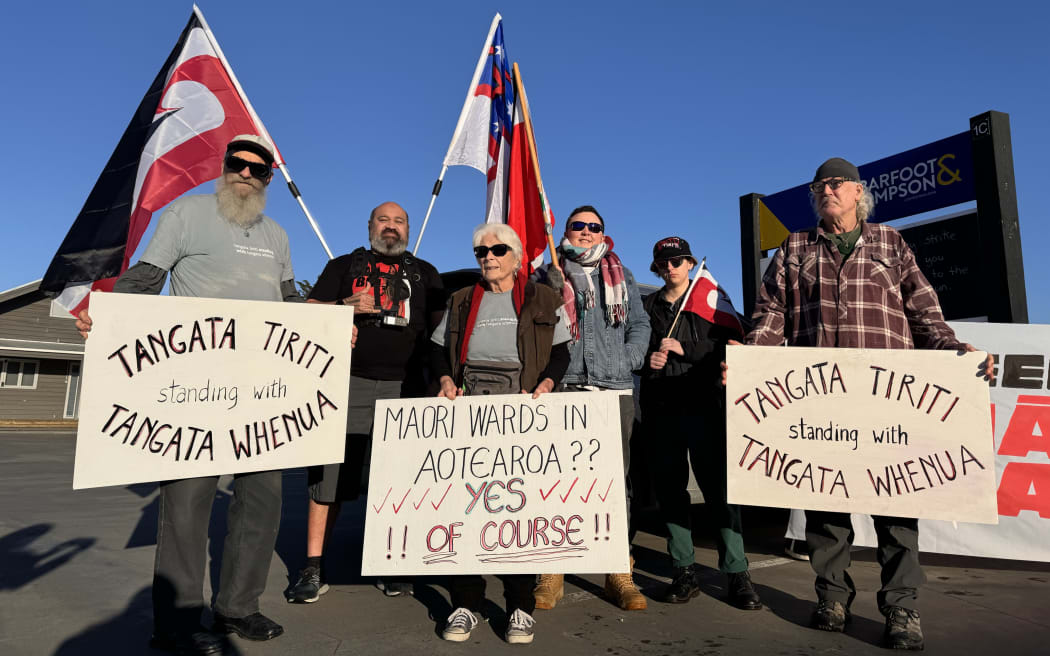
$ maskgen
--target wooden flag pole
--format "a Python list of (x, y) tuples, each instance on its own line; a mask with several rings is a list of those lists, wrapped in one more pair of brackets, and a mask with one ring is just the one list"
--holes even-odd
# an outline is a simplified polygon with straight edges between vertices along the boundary
[(524, 122), (530, 153), (535, 169), (538, 192), (540, 196), (546, 230), (547, 238), (553, 266), (560, 268), (552, 233), (553, 229), (551, 218), (551, 213), (543, 185), (539, 166), (537, 150), (528, 102), (518, 64), (514, 62), (512, 66), (516, 92), (521, 100), (524, 113)]
[(700, 278), (702, 272), (705, 270), (706, 258), (705, 256), (701, 261), (696, 274), (691, 282), (689, 287), (683, 297), (680, 305), (666, 338), (670, 338), (675, 329), (684, 307), (690, 296), (694, 287)]

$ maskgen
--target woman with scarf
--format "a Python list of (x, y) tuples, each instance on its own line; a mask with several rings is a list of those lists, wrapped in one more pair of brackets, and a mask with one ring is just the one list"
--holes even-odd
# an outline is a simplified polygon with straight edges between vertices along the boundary
[[(593, 206), (585, 205), (572, 210), (565, 224), (565, 235), (559, 248), (562, 271), (557, 267), (546, 265), (537, 271), (537, 278), (560, 291), (568, 314), (573, 343), (570, 349), (570, 362), (559, 391), (589, 392), (608, 390), (634, 390), (633, 371), (642, 368), (650, 334), (649, 321), (642, 305), (637, 285), (630, 271), (613, 251), (613, 241), (607, 234), (605, 221)], [(631, 572), (606, 574), (604, 587), (607, 599), (623, 610), (645, 610), (647, 602), (634, 583)], [(631, 393), (620, 395), (620, 434), (597, 436), (606, 444), (615, 448), (615, 439), (620, 438), (623, 457), (629, 526), (631, 493), (630, 480), (627, 476), (635, 408)], [(552, 609), (564, 595), (564, 576), (560, 574), (545, 574), (540, 577), (535, 593), (537, 608)]]
[[(515, 230), (504, 224), (482, 224), (473, 233), (474, 254), (481, 270), (481, 279), (476, 285), (460, 290), (451, 296), (445, 316), (433, 334), (432, 368), (440, 377), (440, 395), (453, 400), (462, 395), (528, 393), (534, 398), (554, 390), (569, 364), (568, 342), (570, 338), (559, 295), (549, 288), (536, 284), (520, 274), (523, 249)], [(454, 609), (441, 636), (449, 641), (466, 641), (478, 623), (477, 615), (485, 593), (485, 581), (481, 575), (452, 576), (450, 583), (451, 604)], [(502, 575), (509, 619), (505, 637), (509, 644), (532, 643), (534, 631), (534, 574)]]

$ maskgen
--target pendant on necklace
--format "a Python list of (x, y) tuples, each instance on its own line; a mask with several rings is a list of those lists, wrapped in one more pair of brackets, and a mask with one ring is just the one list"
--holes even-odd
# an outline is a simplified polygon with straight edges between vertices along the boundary
[(245, 230), (244, 233), (245, 237), (250, 237), (250, 234), (248, 230)]

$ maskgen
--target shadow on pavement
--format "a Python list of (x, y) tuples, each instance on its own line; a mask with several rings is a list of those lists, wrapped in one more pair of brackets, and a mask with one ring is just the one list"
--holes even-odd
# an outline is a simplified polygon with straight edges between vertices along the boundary
[[(764, 585), (756, 584), (755, 589), (761, 596), (764, 606), (773, 612), (777, 617), (810, 631), (818, 631), (810, 626), (810, 618), (815, 605), (815, 600), (798, 598), (781, 590)], [(875, 646), (881, 646), (881, 641), (884, 622), (881, 617), (875, 620), (854, 614), (851, 621), (846, 625), (845, 635)]]
[[(82, 656), (88, 654), (107, 654), (111, 655), (132, 654), (155, 654), (166, 653), (147, 647), (152, 631), (152, 613), (151, 586), (145, 586), (133, 596), (124, 610), (113, 618), (90, 627), (62, 643), (56, 650), (53, 656)], [(243, 652), (231, 641), (225, 640), (223, 653), (227, 656), (240, 656)]]
[(93, 546), (96, 542), (96, 538), (75, 538), (56, 545), (45, 551), (37, 551), (32, 548), (32, 544), (52, 530), (53, 524), (38, 523), (18, 530), (0, 538), (0, 590), (15, 590), (67, 563), (79, 553)]
[(125, 546), (125, 550), (145, 546), (151, 546), (156, 544), (158, 514), (159, 510), (159, 504), (158, 483), (145, 483), (126, 485), (125, 489), (144, 499), (153, 497), (141, 510), (139, 519)]

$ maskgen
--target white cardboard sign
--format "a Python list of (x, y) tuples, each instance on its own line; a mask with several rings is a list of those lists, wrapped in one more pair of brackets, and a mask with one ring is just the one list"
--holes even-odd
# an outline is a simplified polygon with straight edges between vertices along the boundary
[(95, 292), (90, 305), (94, 325), (85, 348), (84, 381), (77, 437), (73, 489), (294, 467), (343, 461), (351, 350), (352, 308), (304, 304), (101, 293)]
[[(996, 358), (997, 377), (990, 389), (995, 436), (995, 465), (998, 483), (998, 525), (922, 520), (919, 524), (919, 546), (921, 551), (1034, 561), (1050, 562), (1050, 391), (1050, 325), (949, 322), (959, 339), (991, 352)], [(854, 514), (853, 523), (856, 533), (855, 545), (874, 546), (877, 538), (870, 517)], [(801, 513), (792, 513), (788, 537), (805, 540), (805, 520)]]
[(995, 469), (988, 383), (976, 373), (986, 354), (943, 351), (784, 347), (730, 346), (727, 350), (727, 459), (728, 495), (730, 503), (988, 523), (997, 523)]
[(378, 401), (376, 406), (362, 565), (362, 575), (415, 575), (479, 573), (612, 572), (629, 571), (619, 396), (616, 392), (548, 393), (535, 400), (526, 394), (462, 397), (454, 401), (438, 398)]

